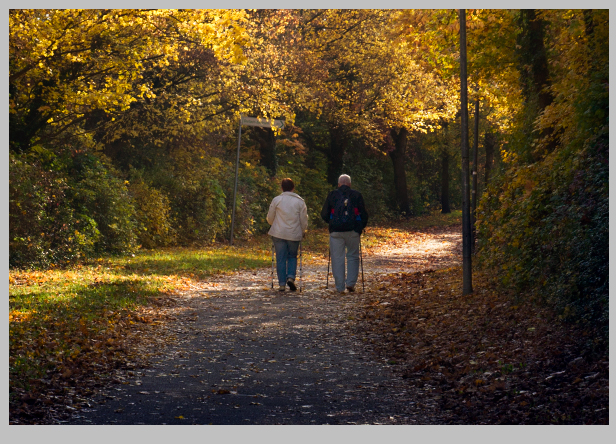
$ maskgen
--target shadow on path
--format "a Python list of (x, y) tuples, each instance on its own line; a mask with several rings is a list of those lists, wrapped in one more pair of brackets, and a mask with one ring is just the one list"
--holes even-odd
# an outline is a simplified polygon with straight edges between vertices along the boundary
[[(179, 295), (177, 306), (173, 308), (175, 321), (167, 326), (171, 334), (148, 368), (129, 371), (112, 386), (104, 390), (87, 408), (77, 412), (69, 422), (73, 424), (436, 424), (445, 422), (439, 416), (435, 402), (391, 372), (386, 362), (377, 359), (365, 337), (354, 334), (350, 327), (364, 297), (361, 293), (335, 294), (331, 277), (329, 289), (325, 289), (327, 262), (304, 267), (303, 292), (279, 292), (271, 289), (270, 270), (246, 271), (229, 276), (218, 276), (189, 292)], [(364, 258), (364, 270), (369, 269), (366, 294), (378, 284), (378, 274), (390, 268), (394, 271), (406, 271), (403, 257), (374, 254)]]

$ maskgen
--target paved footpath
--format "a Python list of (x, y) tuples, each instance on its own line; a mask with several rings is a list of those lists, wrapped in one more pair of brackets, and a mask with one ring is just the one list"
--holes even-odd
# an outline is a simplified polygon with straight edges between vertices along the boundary
[[(228, 276), (218, 276), (177, 297), (178, 304), (173, 308), (175, 320), (167, 326), (175, 338), (158, 350), (158, 355), (147, 368), (135, 369), (105, 389), (91, 402), (90, 407), (77, 412), (68, 423), (75, 424), (442, 424), (447, 421), (440, 416), (435, 403), (392, 372), (386, 362), (375, 355), (362, 332), (355, 331), (353, 320), (362, 304), (362, 292), (339, 294), (332, 290), (333, 282), (325, 289), (326, 263), (304, 267), (303, 292), (279, 292), (271, 289), (270, 270), (245, 271)], [(380, 273), (389, 271), (386, 257), (377, 255), (363, 258), (368, 293), (377, 286)], [(444, 243), (451, 252), (459, 250), (457, 233), (437, 241), (440, 249)], [(400, 257), (390, 250), (386, 254), (399, 263)], [(396, 271), (415, 271), (415, 269), (401, 270), (396, 262)], [(427, 249), (414, 246), (417, 251)]]

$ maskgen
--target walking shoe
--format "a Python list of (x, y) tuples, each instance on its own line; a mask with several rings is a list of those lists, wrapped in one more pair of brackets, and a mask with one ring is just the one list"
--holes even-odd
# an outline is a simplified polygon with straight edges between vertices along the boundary
[(294, 279), (292, 278), (288, 278), (287, 280), (287, 284), (289, 287), (291, 291), (296, 291), (297, 288), (294, 282)]
[(278, 287), (278, 291), (283, 292), (285, 291), (286, 287), (283, 285), (281, 285)]
[(354, 292), (355, 290), (354, 286), (349, 286), (351, 287), (347, 287), (347, 290), (350, 292)]

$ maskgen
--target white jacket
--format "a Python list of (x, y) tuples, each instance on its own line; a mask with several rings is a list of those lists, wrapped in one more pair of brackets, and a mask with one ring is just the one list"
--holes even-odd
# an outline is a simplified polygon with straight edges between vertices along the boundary
[(295, 193), (291, 192), (283, 192), (272, 200), (267, 216), (267, 222), (272, 226), (268, 233), (271, 236), (286, 240), (299, 241), (303, 238), (303, 234), (307, 229), (308, 224), (307, 213), (307, 208), (303, 199)]

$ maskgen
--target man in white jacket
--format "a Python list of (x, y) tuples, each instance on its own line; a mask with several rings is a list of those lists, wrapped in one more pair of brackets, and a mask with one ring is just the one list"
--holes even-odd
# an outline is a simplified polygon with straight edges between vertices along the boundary
[(272, 238), (276, 253), (277, 273), (279, 284), (278, 291), (284, 291), (287, 284), (292, 292), (296, 290), (295, 280), (297, 264), (297, 254), (300, 243), (308, 226), (307, 208), (303, 199), (294, 192), (294, 182), (289, 178), (284, 178), (281, 183), (282, 193), (274, 198), (268, 211), (267, 220), (271, 227), (268, 233)]

